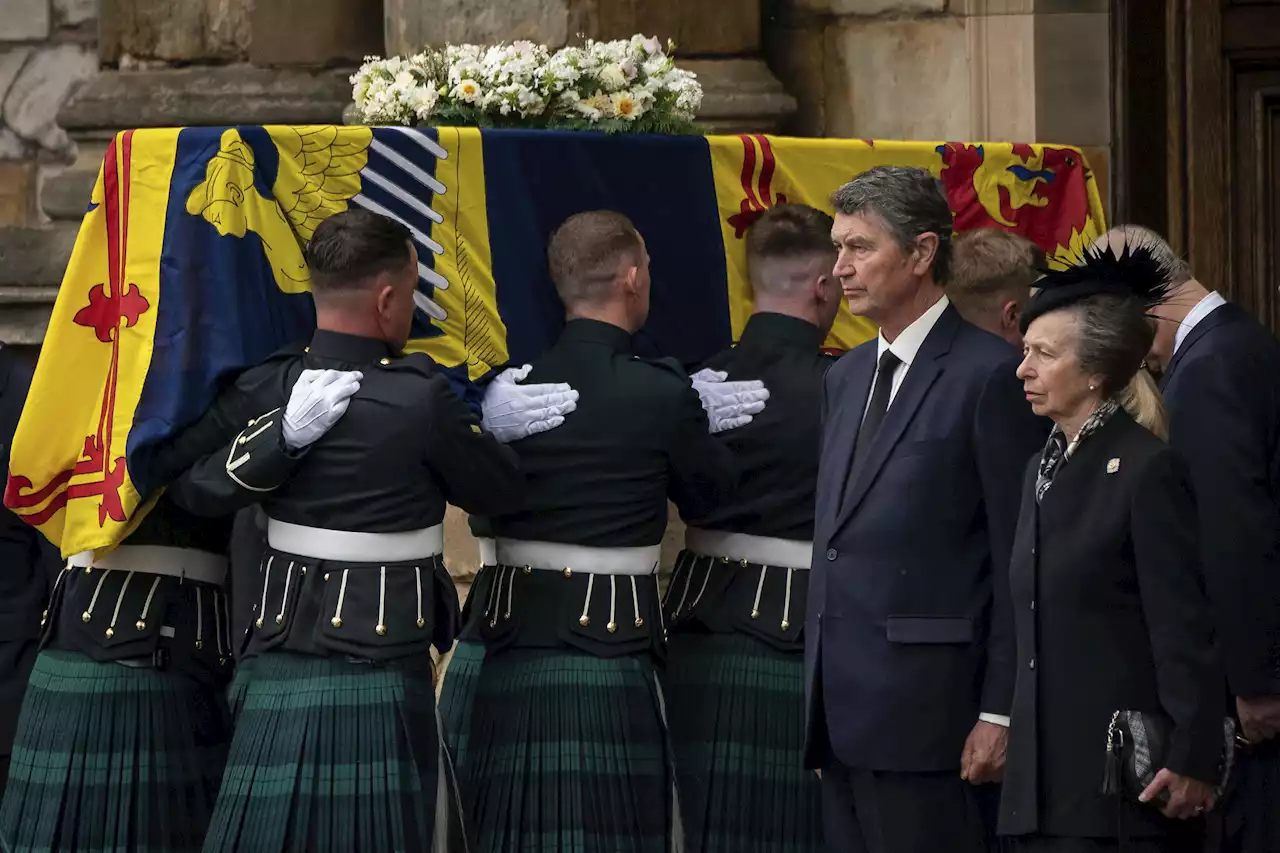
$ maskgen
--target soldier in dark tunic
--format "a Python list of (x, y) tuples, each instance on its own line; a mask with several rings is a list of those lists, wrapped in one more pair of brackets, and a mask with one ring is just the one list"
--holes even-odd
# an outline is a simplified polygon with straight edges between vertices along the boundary
[[(228, 604), (227, 559), (232, 520), (197, 518), (162, 494), (120, 546), (112, 550), (74, 554), (54, 581), (37, 656), (19, 719), (10, 781), (0, 812), (0, 837), (13, 851), (199, 850), (212, 812), (230, 739), (230, 721), (224, 694), (233, 666)], [(130, 473), (144, 495), (219, 446), (221, 438), (199, 432), (131, 460)], [(258, 388), (272, 367), (247, 371), (235, 384), (242, 396)], [(224, 415), (242, 424), (250, 411), (231, 405)], [(289, 387), (279, 390), (281, 402), (290, 399)]]
[[(308, 249), (319, 328), (308, 347), (276, 361), (273, 382), (252, 398), (260, 415), (227, 431), (220, 401), (193, 430), (221, 430), (229, 446), (189, 470), (171, 487), (176, 501), (201, 514), (227, 513), (256, 501), (266, 514), (268, 548), (255, 576), (241, 579), (256, 591), (243, 659), (229, 693), (236, 732), (204, 850), (303, 851), (462, 850), (465, 844), (434, 704), (432, 644), (443, 653), (453, 643), (458, 621), (457, 594), (442, 561), (442, 523), (447, 501), (479, 514), (511, 511), (521, 504), (524, 486), (515, 455), (485, 430), (425, 354), (401, 355), (412, 315), (418, 265), (409, 232), (389, 219), (353, 209), (320, 224)], [(306, 370), (332, 371), (359, 379), (359, 392), (345, 400), (328, 400), (342, 420), (300, 457), (281, 450), (290, 425), (303, 430), (313, 413), (279, 408), (278, 402)]]
[(771, 391), (768, 409), (747, 426), (720, 435), (720, 440), (736, 457), (742, 478), (732, 497), (709, 512), (685, 514), (686, 542), (665, 600), (666, 620), (671, 635), (665, 682), (669, 704), (683, 711), (671, 714), (671, 729), (688, 850), (711, 853), (763, 850), (819, 853), (823, 848), (820, 794), (817, 777), (803, 766), (804, 701), (803, 632), (813, 533), (823, 377), (835, 359), (820, 349), (834, 322), (841, 300), (840, 282), (832, 274), (836, 253), (830, 238), (832, 217), (804, 205), (785, 205), (771, 209), (748, 230), (746, 247), (755, 307), (737, 345), (712, 357), (704, 367), (736, 379), (760, 379)]
[[(41, 532), (10, 510), (0, 507), (0, 793), (4, 788), (9, 774), (10, 758), (21, 704), (38, 649), (41, 613), (47, 598), (50, 582), (58, 571), (60, 561), (58, 552)], [(0, 345), (0, 457), (8, 470), (9, 449), (32, 381), (32, 370), (29, 364), (10, 347)]]
[[(529, 484), (523, 510), (494, 514), (487, 525), (494, 551), (469, 594), (463, 632), (445, 678), (440, 707), (455, 747), (464, 808), (477, 834), (475, 847), (484, 852), (668, 851), (680, 838), (662, 693), (655, 674), (665, 646), (656, 572), (670, 498), (688, 515), (709, 513), (729, 492), (736, 477), (730, 452), (709, 436), (709, 418), (687, 375), (675, 361), (645, 361), (631, 355), (632, 335), (645, 323), (649, 305), (648, 257), (641, 237), (625, 217), (608, 211), (577, 214), (560, 226), (549, 244), (550, 275), (565, 306), (567, 323), (557, 344), (534, 361), (530, 380), (569, 383), (580, 395), (577, 412), (559, 430), (513, 443)], [(764, 391), (745, 388), (738, 397), (740, 421), (763, 408)]]

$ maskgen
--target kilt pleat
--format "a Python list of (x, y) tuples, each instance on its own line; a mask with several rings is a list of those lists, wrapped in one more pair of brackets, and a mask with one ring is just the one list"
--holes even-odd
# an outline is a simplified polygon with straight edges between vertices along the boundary
[(204, 851), (252, 850), (258, 853), (340, 850), (349, 853), (397, 851), (466, 851), (460, 812), (439, 733), (429, 659), (375, 664), (344, 659), (274, 652), (245, 660), (232, 684), (231, 698), (236, 730)]
[(441, 708), (458, 763), (459, 787), (476, 849), (485, 853), (665, 853), (670, 850), (674, 809), (670, 749), (662, 717), (660, 694), (652, 664), (646, 656), (603, 658), (568, 650), (512, 648), (487, 657), (478, 644), (459, 642), (444, 680)]
[(824, 850), (819, 780), (803, 766), (804, 714), (803, 655), (779, 651), (745, 634), (677, 633), (671, 637), (664, 680), (687, 850), (691, 853), (819, 853)]
[(9, 781), (0, 810), (0, 836), (9, 851), (118, 851), (122, 853), (181, 853), (200, 849), (214, 804), (230, 737), (228, 713), (220, 690), (174, 672), (97, 662), (75, 651), (45, 650), (37, 656), (21, 711), (13, 751)]

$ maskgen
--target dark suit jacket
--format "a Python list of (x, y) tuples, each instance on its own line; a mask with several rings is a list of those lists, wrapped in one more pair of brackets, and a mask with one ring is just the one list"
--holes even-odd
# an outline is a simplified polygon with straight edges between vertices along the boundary
[(1012, 621), (1008, 611), (1007, 570), (1025, 461), (1042, 447), (1047, 431), (1043, 421), (1033, 415), (1015, 375), (1017, 356), (1007, 343), (963, 321), (949, 306), (924, 340), (859, 470), (850, 474), (850, 462), (877, 363), (877, 341), (870, 341), (847, 354), (829, 371), (825, 380), (823, 442), (817, 496), (814, 556), (806, 626), (807, 762), (818, 766), (831, 755), (847, 766), (901, 773), (957, 770), (964, 742), (981, 712), (1008, 713), (1014, 676)]
[[(34, 658), (42, 612), (47, 599), (50, 582), (60, 563), (60, 554), (40, 532), (6, 508), (0, 507), (0, 756), (9, 756), (21, 703)], [(9, 450), (32, 379), (32, 369), (11, 349), (0, 345), (0, 457), (8, 470)]]
[[(1184, 458), (1121, 411), (1084, 442), (1060, 470), (1041, 505), (1033, 500), (1038, 459), (1026, 471), (1020, 519), (1010, 572), (1018, 645), (1018, 672), (1001, 806), (1000, 833), (1116, 837), (1117, 803), (1101, 795), (1107, 726), (1115, 710), (1163, 711), (1176, 725), (1164, 767), (1212, 783), (1223, 744), (1224, 691), (1212, 648), (1212, 634), (1200, 570), (1195, 502)], [(1168, 826), (1153, 806), (1126, 806), (1125, 827), (1133, 835), (1163, 834)]]
[(1242, 308), (1229, 304), (1217, 308), (1192, 329), (1171, 362), (1161, 386), (1171, 418), (1170, 441), (1188, 459), (1198, 500), (1206, 582), (1215, 615), (1221, 651), (1232, 693), (1243, 696), (1280, 695), (1280, 343)]

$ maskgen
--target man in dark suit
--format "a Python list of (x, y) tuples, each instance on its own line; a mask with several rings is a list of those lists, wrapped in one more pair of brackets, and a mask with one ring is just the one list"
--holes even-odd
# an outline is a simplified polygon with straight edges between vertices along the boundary
[(1158, 318), (1149, 364), (1162, 373), (1161, 386), (1170, 418), (1170, 443), (1188, 458), (1199, 509), (1205, 581), (1213, 609), (1220, 653), (1245, 737), (1252, 743), (1240, 759), (1236, 796), (1227, 804), (1225, 850), (1258, 853), (1280, 850), (1280, 381), (1280, 342), (1247, 312), (1196, 281), (1189, 266), (1154, 232), (1135, 226), (1118, 226), (1102, 238), (1118, 249), (1124, 243), (1149, 246), (1173, 271), (1171, 297), (1151, 312)]
[(1041, 446), (1045, 430), (1031, 412), (1014, 372), (1019, 359), (1006, 342), (963, 321), (944, 295), (951, 257), (952, 219), (946, 199), (928, 170), (877, 166), (835, 192), (833, 239), (840, 251), (835, 270), (852, 311), (879, 324), (880, 335), (842, 358), (825, 377), (821, 465), (817, 492), (813, 565), (806, 627), (807, 761), (822, 772), (825, 833), (830, 849), (863, 853), (965, 853), (984, 850), (986, 834), (971, 786), (998, 780), (1002, 769), (1016, 661), (1008, 592), (1008, 568), (1025, 463)]
[[(43, 535), (8, 509), (0, 507), (0, 794), (7, 783), (12, 749), (20, 707), (38, 648), (42, 612), (48, 595), (50, 578), (57, 570), (59, 554)], [(7, 471), (10, 446), (31, 384), (32, 368), (19, 354), (0, 344), (0, 453)]]

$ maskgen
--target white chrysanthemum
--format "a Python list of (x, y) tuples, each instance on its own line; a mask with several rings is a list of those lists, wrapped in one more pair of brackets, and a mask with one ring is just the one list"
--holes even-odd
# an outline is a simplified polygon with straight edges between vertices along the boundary
[(634, 121), (644, 114), (646, 107), (633, 91), (616, 92), (611, 99), (613, 116), (628, 121)]
[(434, 111), (438, 100), (438, 95), (434, 81), (428, 81), (427, 83), (411, 91), (405, 100), (405, 104), (418, 120), (424, 121), (430, 118)]
[(450, 92), (451, 97), (468, 104), (476, 104), (481, 102), (484, 98), (485, 93), (484, 89), (477, 81), (470, 79), (463, 79), (456, 84)]

